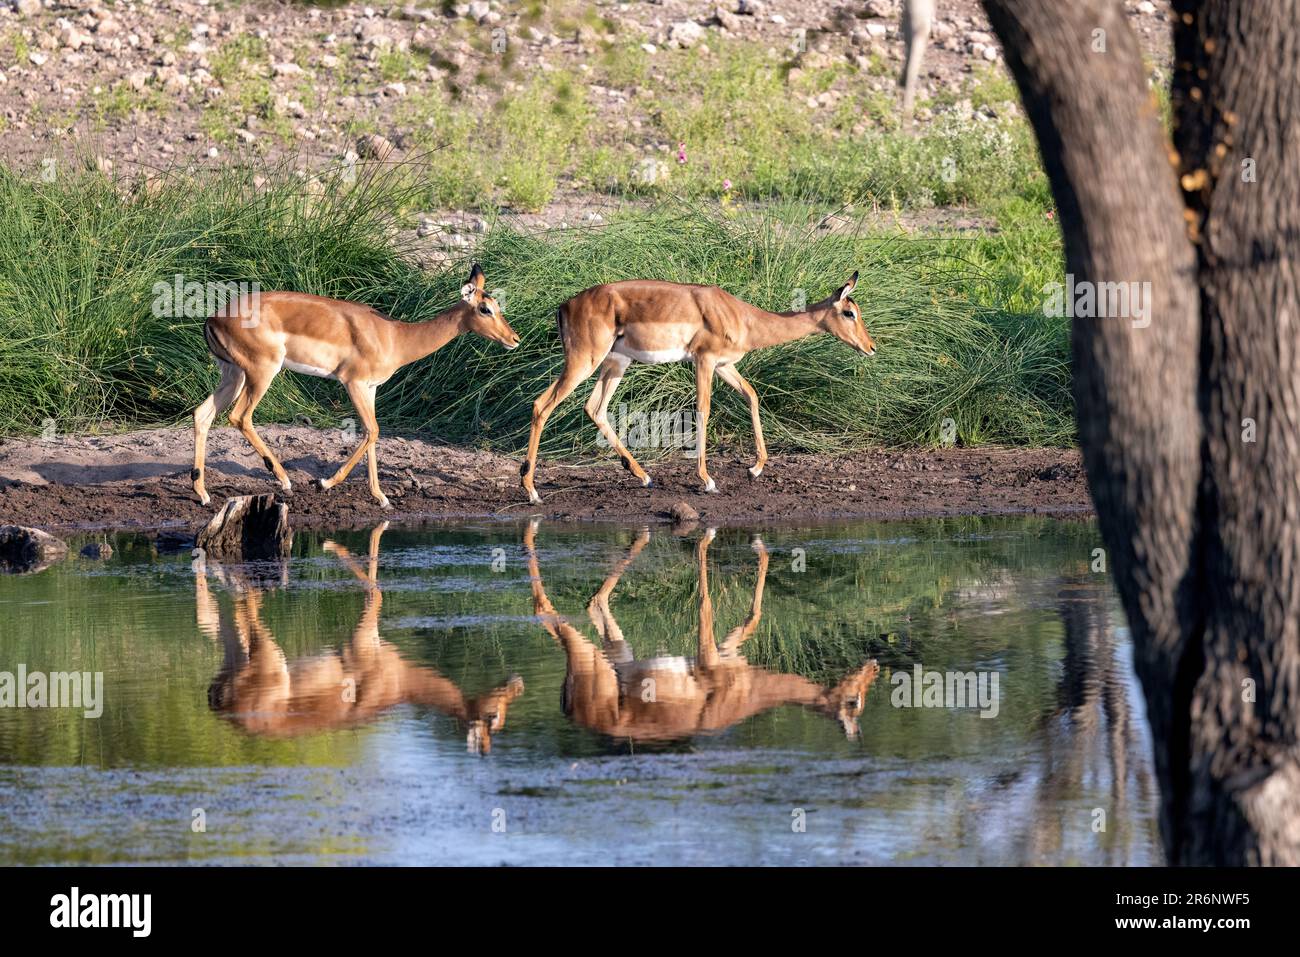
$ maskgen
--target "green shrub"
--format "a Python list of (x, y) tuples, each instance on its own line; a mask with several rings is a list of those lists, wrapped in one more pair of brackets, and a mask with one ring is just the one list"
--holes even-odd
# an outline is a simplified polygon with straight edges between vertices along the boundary
[[(606, 228), (535, 235), (497, 226), (475, 252), (525, 344), (510, 354), (471, 335), (402, 372), (380, 393), (379, 413), (386, 426), (427, 430), (445, 439), (517, 449), (526, 437), (531, 401), (556, 375), (562, 360), (554, 319), (557, 303), (594, 283), (641, 276), (718, 284), (744, 299), (774, 311), (789, 308), (801, 289), (810, 303), (834, 290), (855, 268), (862, 273), (857, 297), (881, 351), (867, 361), (828, 336), (820, 336), (753, 354), (740, 365), (760, 393), (770, 444), (782, 450), (844, 450), (868, 445), (935, 442), (945, 416), (955, 419), (962, 442), (1065, 444), (1072, 439), (1066, 321), (1043, 316), (1039, 288), (1060, 270), (1060, 239), (1029, 201), (1003, 211), (1017, 228), (970, 237), (919, 239), (901, 234), (828, 236), (791, 215), (719, 215), (717, 210), (683, 203), (618, 217)], [(197, 317), (157, 317), (152, 310), (154, 284), (182, 273), (187, 280), (257, 282), (262, 290), (291, 289), (366, 302), (401, 320), (426, 319), (455, 301), (468, 261), (427, 273), (410, 266), (401, 238), (412, 235), (400, 216), (424, 187), (425, 168), (361, 166), (355, 184), (341, 178), (303, 183), (287, 166), (257, 186), (250, 171), (174, 177), (153, 195), (91, 173), (64, 173), (51, 183), (0, 171), (0, 432), (36, 432), (50, 419), (61, 432), (108, 421), (132, 425), (180, 420), (211, 390), (216, 380)], [(286, 420), (305, 413), (319, 423), (351, 413), (341, 389), (325, 380), (282, 374), (258, 411), (262, 420)], [(633, 368), (615, 400), (640, 410), (683, 411), (693, 407), (693, 376), (687, 367)], [(582, 410), (585, 388), (561, 408), (547, 433), (548, 451), (593, 449), (597, 435)], [(745, 403), (719, 384), (711, 429), (715, 441), (750, 441)]]

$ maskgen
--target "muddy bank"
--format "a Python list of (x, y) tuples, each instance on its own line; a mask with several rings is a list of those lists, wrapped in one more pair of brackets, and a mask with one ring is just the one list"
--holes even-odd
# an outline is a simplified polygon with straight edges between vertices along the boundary
[[(573, 462), (542, 459), (537, 482), (543, 505), (529, 506), (518, 484), (518, 459), (493, 453), (441, 445), (418, 438), (384, 437), (379, 452), (381, 482), (394, 507), (384, 513), (369, 496), (363, 463), (342, 486), (324, 492), (308, 486), (311, 478), (330, 474), (345, 457), (349, 448), (341, 432), (268, 425), (259, 429), (290, 474), (295, 489), (287, 498), (295, 527), (344, 527), (385, 518), (408, 521), (487, 516), (511, 518), (533, 515), (562, 520), (666, 521), (673, 504), (686, 501), (709, 523), (719, 525), (819, 518), (906, 518), (999, 513), (1090, 513), (1091, 505), (1077, 450), (997, 449), (878, 450), (841, 457), (776, 455), (759, 481), (748, 479), (749, 451), (724, 451), (709, 458), (719, 494), (700, 492), (693, 462), (679, 455), (646, 465), (656, 486), (642, 489), (611, 457)], [(210, 435), (207, 484), (214, 502), (206, 509), (194, 498), (189, 480), (193, 437), (187, 429), (154, 429), (109, 436), (61, 436), (53, 440), (7, 439), (0, 441), (0, 521), (50, 529), (200, 527), (229, 496), (276, 490), (276, 485), (242, 437), (231, 428), (215, 428)]]

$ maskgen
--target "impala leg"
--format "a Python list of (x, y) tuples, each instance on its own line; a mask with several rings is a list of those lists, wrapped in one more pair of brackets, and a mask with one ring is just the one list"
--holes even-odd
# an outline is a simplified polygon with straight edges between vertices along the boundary
[[(589, 377), (599, 364), (600, 360), (579, 360), (567, 354), (565, 368), (558, 379), (535, 400), (534, 404), (527, 458), (521, 467), (521, 485), (528, 493), (530, 502), (536, 504), (542, 502), (535, 489), (534, 476), (541, 435), (546, 422), (557, 406), (574, 391), (578, 384)], [(608, 353), (607, 348), (601, 357)]]
[(194, 411), (195, 460), (191, 475), (194, 490), (203, 505), (210, 505), (210, 497), (206, 491), (204, 479), (207, 435), (217, 416), (228, 407), (244, 387), (245, 375), (236, 365), (218, 359), (221, 375), (217, 389), (202, 403)]
[(375, 387), (355, 382), (346, 384), (347, 391), (367, 433), (355, 450), (334, 475), (327, 479), (318, 480), (318, 488), (329, 489), (343, 482), (363, 456), (369, 453), (371, 457), (369, 478), (370, 490), (383, 509), (391, 506), (378, 484), (377, 465), (373, 450), (379, 435), (378, 423), (374, 411)]
[(935, 0), (905, 0), (901, 27), (906, 40), (905, 65), (901, 83), (904, 87), (902, 109), (904, 124), (910, 126), (921, 66), (930, 36)]
[(262, 367), (246, 370), (247, 382), (245, 388), (231, 413), (231, 422), (239, 429), (262, 459), (264, 463), (277, 479), (285, 492), (291, 491), (292, 486), (286, 472), (256, 431), (252, 422), (253, 413), (266, 392), (279, 369), (278, 365), (270, 368)]
[(367, 465), (369, 486), (372, 494), (384, 509), (390, 508), (390, 504), (379, 483), (377, 459), (377, 444), (379, 436), (379, 428), (374, 408), (377, 386), (368, 386), (365, 395), (366, 408), (361, 411), (370, 439), (367, 450)]
[(719, 655), (714, 636), (714, 614), (708, 586), (708, 567), (707, 550), (716, 535), (716, 529), (708, 528), (697, 545), (699, 608), (698, 645), (697, 659), (702, 666), (708, 668), (717, 667), (719, 660)]
[(604, 649), (614, 661), (630, 661), (634, 656), (626, 641), (619, 625), (609, 606), (609, 602), (613, 591), (621, 577), (650, 540), (650, 531), (648, 527), (643, 527), (628, 552), (618, 563), (589, 602), (587, 612), (603, 642)]
[(715, 370), (715, 362), (703, 356), (696, 359), (697, 409), (697, 442), (698, 474), (705, 492), (713, 493), (717, 491), (716, 484), (707, 472), (706, 457), (706, 442), (707, 426), (711, 403), (712, 376)]
[(756, 464), (748, 470), (751, 476), (756, 479), (761, 475), (767, 460), (767, 456), (760, 418), (758, 397), (756, 391), (732, 365), (719, 365), (716, 370), (718, 376), (725, 382), (744, 395), (749, 406), (756, 450)]
[(758, 572), (749, 615), (744, 623), (728, 633), (722, 644), (721, 653), (722, 657), (739, 657), (743, 643), (753, 635), (762, 616), (762, 607), (765, 584), (769, 562), (769, 555), (760, 536), (754, 535), (751, 542), (751, 546), (758, 556)]
[(610, 401), (631, 361), (629, 358), (611, 353), (600, 366), (599, 377), (585, 408), (587, 413), (614, 450), (618, 453), (625, 468), (641, 481), (643, 486), (648, 487), (653, 484), (652, 480), (620, 440), (617, 434), (608, 421), (607, 412)]

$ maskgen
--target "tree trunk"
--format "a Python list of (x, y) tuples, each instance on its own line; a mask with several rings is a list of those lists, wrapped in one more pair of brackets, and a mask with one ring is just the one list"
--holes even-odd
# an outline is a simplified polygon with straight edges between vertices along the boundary
[[(1296, 0), (1176, 0), (1174, 106), (1176, 153), (1163, 132), (1136, 42), (1117, 0), (984, 0), (1037, 135), (1060, 215), (1068, 269), (1076, 281), (1150, 283), (1149, 325), (1126, 318), (1076, 318), (1072, 331), (1080, 444), (1117, 586), (1128, 617), (1155, 742), (1163, 840), (1170, 863), (1300, 863), (1300, 777), (1295, 760), (1300, 614), (1300, 401), (1296, 393), (1297, 248), (1300, 184), (1294, 157), (1300, 146), (1300, 58)], [(1253, 158), (1258, 182), (1243, 182), (1241, 160)]]

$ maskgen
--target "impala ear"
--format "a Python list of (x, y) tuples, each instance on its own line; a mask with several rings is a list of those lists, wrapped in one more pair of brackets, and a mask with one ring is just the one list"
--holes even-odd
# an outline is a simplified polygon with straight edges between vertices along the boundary
[(461, 289), (461, 296), (464, 301), (472, 303), (478, 297), (482, 296), (485, 284), (484, 272), (476, 262), (472, 267), (468, 282)]
[(836, 303), (841, 302), (849, 296), (855, 288), (858, 280), (858, 272), (855, 270), (848, 283), (841, 287), (836, 297)]

